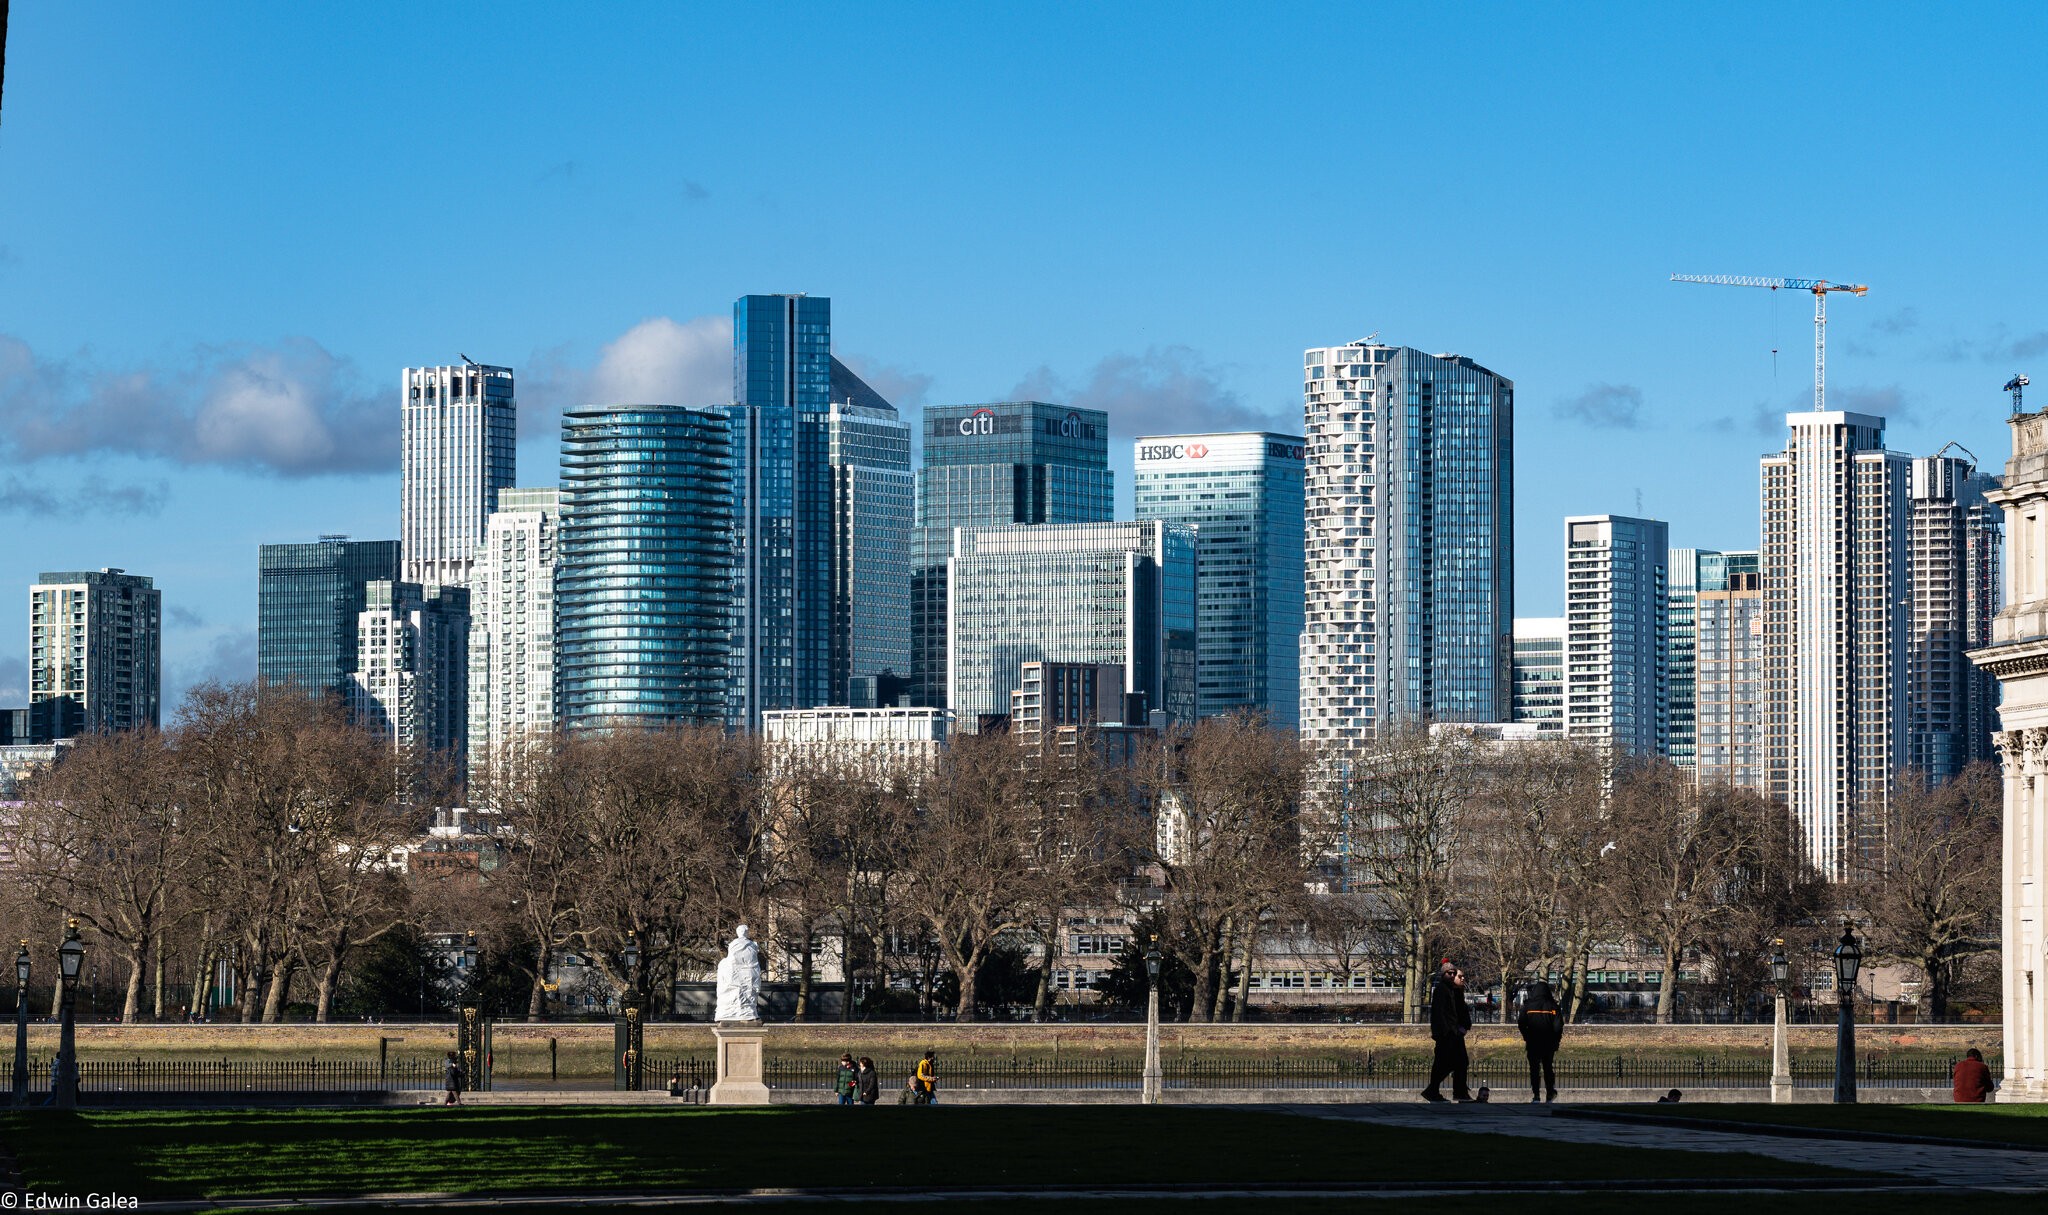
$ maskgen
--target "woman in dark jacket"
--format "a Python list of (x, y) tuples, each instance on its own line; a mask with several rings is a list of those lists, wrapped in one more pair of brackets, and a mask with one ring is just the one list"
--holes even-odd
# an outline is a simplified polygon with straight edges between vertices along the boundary
[(857, 1080), (860, 1103), (869, 1106), (875, 1105), (879, 1097), (879, 1073), (870, 1057), (862, 1056), (858, 1061)]
[(1529, 1063), (1532, 1102), (1554, 1101), (1557, 1093), (1554, 1058), (1560, 1046), (1562, 1033), (1562, 1011), (1547, 982), (1535, 981), (1525, 997), (1518, 1024)]

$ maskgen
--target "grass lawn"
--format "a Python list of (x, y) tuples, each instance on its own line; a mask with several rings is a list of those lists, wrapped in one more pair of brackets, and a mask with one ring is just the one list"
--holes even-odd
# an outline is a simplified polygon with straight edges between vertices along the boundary
[(399, 1190), (467, 1193), (686, 1189), (773, 1186), (810, 1187), (1461, 1180), (1505, 1181), (1830, 1176), (1829, 1171), (1761, 1157), (1582, 1146), (1519, 1137), (1413, 1130), (1240, 1110), (1109, 1107), (770, 1108), (742, 1110), (635, 1110), (499, 1107), (450, 1110), (424, 1107), (369, 1110), (42, 1112), (0, 1115), (0, 1142), (13, 1152), (29, 1190), (73, 1194), (111, 1191), (149, 1199), (342, 1196)]
[(1712, 1121), (1755, 1122), (1780, 1125), (1932, 1137), (2048, 1147), (2048, 1104), (1833, 1105), (1829, 1104), (1707, 1104), (1676, 1109), (1665, 1107), (1646, 1112), (1641, 1106), (1614, 1106), (1615, 1111)]

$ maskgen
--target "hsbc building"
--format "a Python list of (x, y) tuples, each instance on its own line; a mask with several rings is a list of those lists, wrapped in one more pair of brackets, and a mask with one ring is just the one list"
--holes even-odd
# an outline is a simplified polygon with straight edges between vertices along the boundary
[(1261, 712), (1276, 726), (1295, 727), (1299, 712), (1299, 637), (1303, 626), (1304, 442), (1302, 436), (1261, 431), (1138, 437), (1133, 444), (1136, 518), (1190, 524), (1197, 530), (1197, 698), (1201, 715), (1250, 710)]

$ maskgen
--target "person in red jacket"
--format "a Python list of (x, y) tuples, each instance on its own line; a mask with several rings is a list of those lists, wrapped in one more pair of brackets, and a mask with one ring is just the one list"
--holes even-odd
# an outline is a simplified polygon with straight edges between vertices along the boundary
[(1980, 1050), (1971, 1047), (1966, 1053), (1966, 1057), (1955, 1065), (1953, 1072), (1953, 1100), (1957, 1103), (1985, 1103), (1996, 1088), (1991, 1073), (1984, 1061)]

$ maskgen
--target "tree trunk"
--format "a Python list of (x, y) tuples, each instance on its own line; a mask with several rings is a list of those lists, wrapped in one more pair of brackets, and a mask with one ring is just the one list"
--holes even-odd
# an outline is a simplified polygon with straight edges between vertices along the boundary
[(806, 922), (802, 926), (804, 930), (798, 958), (799, 968), (797, 997), (793, 1020), (800, 1023), (809, 1019), (814, 953), (813, 936), (810, 923)]
[(852, 1022), (855, 998), (855, 987), (854, 964), (851, 952), (851, 943), (855, 933), (852, 925), (842, 921), (841, 928), (842, 956), (842, 1023)]
[(1587, 1003), (1586, 981), (1588, 957), (1591, 941), (1591, 929), (1582, 927), (1573, 938), (1571, 955), (1567, 960), (1568, 975), (1571, 991), (1570, 1021), (1576, 1023), (1581, 1020)]
[(265, 1024), (273, 1024), (282, 1022), (284, 1008), (293, 977), (294, 963), (290, 957), (286, 957), (276, 966), (270, 987), (265, 1000), (262, 1019)]
[(261, 942), (249, 942), (248, 957), (245, 962), (238, 951), (236, 972), (241, 984), (237, 1009), (238, 1020), (245, 1025), (257, 1020), (259, 994), (269, 976), (268, 958)]
[(165, 951), (162, 931), (160, 927), (156, 933), (152, 952), (154, 961), (152, 1016), (153, 1021), (161, 1022), (164, 1018), (166, 993), (165, 963), (167, 959)]
[(1048, 920), (1048, 930), (1041, 939), (1040, 976), (1034, 1004), (1034, 1022), (1043, 1023), (1048, 1022), (1053, 988), (1053, 966), (1056, 956), (1056, 945), (1058, 937), (1058, 916), (1056, 912)]
[(1244, 935), (1241, 944), (1241, 965), (1238, 978), (1237, 996), (1232, 1013), (1232, 1021), (1243, 1022), (1246, 1018), (1246, 1011), (1249, 999), (1252, 966), (1256, 943), (1256, 931)]
[(125, 989), (121, 1019), (122, 1023), (129, 1024), (136, 1021), (140, 1013), (143, 988), (149, 965), (149, 940), (145, 936), (135, 947), (132, 955), (128, 961), (129, 970)]
[(1195, 987), (1188, 1011), (1188, 1021), (1195, 1023), (1206, 1023), (1209, 1018), (1213, 995), (1216, 943), (1215, 934), (1209, 934), (1202, 939), (1202, 948), (1196, 959), (1196, 964), (1193, 968), (1195, 977)]
[(534, 973), (534, 980), (530, 990), (526, 1018), (527, 1022), (539, 1022), (542, 1018), (548, 960), (551, 951), (547, 944), (543, 943), (537, 947), (536, 963)]
[(210, 933), (210, 911), (202, 915), (197, 951), (194, 959), (193, 980), (187, 1003), (188, 1015), (194, 1019), (201, 1018), (210, 1011), (212, 961), (210, 956), (212, 949)]
[(1503, 1025), (1507, 1024), (1510, 1018), (1511, 988), (1510, 989), (1511, 971), (1504, 963), (1500, 969), (1500, 1008), (1498, 1020)]
[(316, 981), (316, 998), (315, 1021), (319, 1023), (330, 1022), (333, 999), (341, 966), (339, 956), (329, 958), (321, 968)]
[(975, 1001), (978, 964), (971, 955), (964, 965), (959, 966), (959, 1001), (956, 1010), (956, 1021), (963, 1023), (975, 1022)]
[(1215, 971), (1214, 988), (1210, 1001), (1207, 1020), (1213, 1024), (1227, 1019), (1229, 986), (1228, 977), (1228, 959), (1233, 952), (1235, 924), (1233, 918), (1226, 918), (1219, 932), (1216, 952), (1213, 967)]
[(1658, 1024), (1671, 1024), (1673, 1019), (1675, 986), (1681, 947), (1675, 938), (1668, 938), (1663, 944), (1662, 954), (1664, 966), (1659, 985), (1656, 1012), (1656, 1019)]
[(1945, 968), (1938, 950), (1928, 950), (1922, 954), (1919, 964), (1923, 974), (1923, 986), (1929, 1019), (1939, 1022), (1947, 1020), (1948, 994)]

